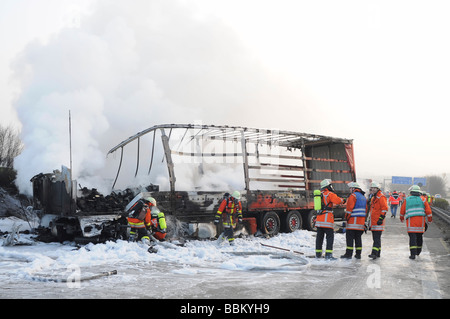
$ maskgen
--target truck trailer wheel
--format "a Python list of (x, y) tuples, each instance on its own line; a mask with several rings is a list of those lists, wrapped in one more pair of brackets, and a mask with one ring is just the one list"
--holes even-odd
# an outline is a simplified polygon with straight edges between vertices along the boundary
[(293, 232), (297, 230), (302, 229), (302, 223), (303, 225), (301, 214), (297, 211), (291, 211), (284, 215), (283, 218), (282, 228), (284, 232)]
[(310, 231), (317, 231), (317, 229), (315, 226), (315, 219), (317, 215), (316, 211), (314, 210), (310, 210), (310, 211), (303, 215), (306, 229)]
[(280, 219), (278, 215), (273, 211), (269, 211), (264, 214), (262, 221), (261, 229), (263, 233), (265, 233), (271, 236), (274, 236), (278, 234), (280, 230)]

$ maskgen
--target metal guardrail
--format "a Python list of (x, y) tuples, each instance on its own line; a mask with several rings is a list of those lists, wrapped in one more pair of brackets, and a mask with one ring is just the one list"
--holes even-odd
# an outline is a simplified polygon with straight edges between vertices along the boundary
[(446, 210), (440, 208), (434, 207), (432, 207), (432, 210), (433, 214), (437, 216), (449, 224), (450, 224), (450, 212)]

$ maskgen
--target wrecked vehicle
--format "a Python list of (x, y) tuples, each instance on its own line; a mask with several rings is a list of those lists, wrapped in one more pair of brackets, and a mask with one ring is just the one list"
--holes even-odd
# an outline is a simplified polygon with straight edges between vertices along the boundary
[(69, 168), (63, 166), (61, 171), (56, 170), (52, 173), (35, 175), (31, 180), (33, 191), (33, 210), (40, 219), (40, 225), (37, 230), (39, 241), (55, 241), (74, 240), (79, 243), (98, 242), (103, 242), (109, 239), (127, 238), (127, 224), (124, 211), (126, 204), (134, 198), (134, 194), (129, 190), (121, 193), (113, 193), (105, 197), (95, 189), (89, 190), (85, 188), (77, 191), (76, 186), (78, 182), (71, 180)]
[[(166, 167), (167, 190), (160, 190), (160, 186), (151, 183), (143, 191), (155, 198), (159, 209), (179, 222), (191, 225), (204, 225), (208, 230), (204, 238), (217, 237), (222, 230), (213, 225), (214, 216), (225, 194), (237, 190), (241, 193), (245, 231), (249, 234), (261, 233), (275, 236), (279, 231), (290, 232), (303, 228), (314, 230), (314, 221), (315, 216), (313, 190), (318, 189), (321, 180), (327, 178), (331, 179), (337, 194), (341, 196), (348, 194), (347, 183), (356, 180), (352, 140), (297, 132), (226, 126), (185, 124), (166, 124), (154, 126), (127, 139), (111, 149), (108, 155), (120, 150), (120, 162), (110, 195), (104, 196), (93, 189), (77, 189), (77, 182), (71, 179), (71, 170), (63, 166), (62, 170), (47, 174), (38, 174), (31, 179), (33, 190), (33, 208), (41, 220), (39, 240), (74, 240), (78, 242), (102, 242), (109, 239), (127, 239), (126, 207), (139, 193), (128, 189), (124, 191), (114, 190), (121, 170), (124, 148), (133, 142), (138, 142), (136, 176), (139, 170), (140, 139), (152, 132), (151, 154), (147, 176), (151, 173), (157, 147), (156, 132), (161, 134), (160, 155)], [(344, 205), (334, 209), (336, 219), (344, 217)], [(188, 183), (182, 181), (187, 175)], [(199, 228), (191, 232), (199, 233)], [(168, 229), (173, 227), (169, 222)]]
[[(149, 134), (153, 134), (149, 173), (152, 169), (157, 131), (161, 136), (161, 141), (168, 174), (168, 190), (150, 192), (158, 203), (158, 207), (168, 215), (173, 215), (180, 221), (190, 223), (211, 223), (224, 194), (236, 190), (240, 191), (245, 226), (250, 235), (260, 231), (265, 234), (274, 235), (281, 231), (290, 232), (303, 228), (314, 230), (314, 221), (315, 216), (313, 190), (319, 188), (320, 181), (326, 178), (332, 179), (337, 195), (342, 196), (348, 194), (347, 183), (356, 180), (353, 140), (319, 135), (279, 130), (272, 130), (242, 127), (187, 124), (164, 124), (153, 126), (130, 137), (112, 148), (108, 154), (121, 150), (119, 166), (113, 188), (119, 176), (125, 147), (133, 142), (137, 142), (137, 158), (136, 175), (139, 169), (140, 139)], [(190, 171), (197, 174), (191, 178), (192, 185), (185, 189), (177, 189), (178, 167), (187, 164), (191, 164)], [(208, 185), (209, 190), (202, 189), (202, 177), (207, 176), (212, 170), (219, 185)], [(233, 181), (240, 178), (241, 182), (239, 186), (223, 188), (223, 179), (231, 179), (229, 175), (234, 175)], [(333, 210), (337, 219), (344, 217), (344, 205)]]

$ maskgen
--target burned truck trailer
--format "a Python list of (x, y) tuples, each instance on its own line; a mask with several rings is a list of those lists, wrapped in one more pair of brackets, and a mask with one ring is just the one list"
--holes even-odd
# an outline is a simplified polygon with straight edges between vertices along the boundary
[[(156, 134), (160, 132), (163, 156), (167, 168), (168, 190), (152, 192), (152, 196), (157, 200), (158, 207), (167, 214), (171, 214), (181, 221), (191, 223), (205, 223), (212, 222), (219, 205), (225, 193), (240, 190), (244, 219), (252, 233), (258, 229), (265, 234), (276, 234), (280, 231), (290, 232), (303, 228), (314, 230), (313, 220), (316, 213), (314, 209), (313, 190), (319, 188), (320, 181), (326, 178), (331, 179), (338, 195), (343, 196), (348, 194), (347, 182), (356, 181), (353, 141), (348, 139), (288, 131), (229, 126), (182, 124), (164, 124), (151, 127), (130, 137), (111, 149), (108, 155), (120, 150), (120, 161), (113, 189), (119, 177), (125, 147), (134, 142), (137, 143), (137, 153), (136, 176), (139, 170), (140, 140), (149, 133), (152, 139), (148, 173), (150, 175), (155, 156)], [(190, 164), (190, 187), (182, 181), (183, 189), (178, 189), (179, 177), (178, 168)], [(344, 217), (344, 205), (333, 210), (337, 219)], [(209, 175), (209, 183), (201, 183)], [(182, 175), (186, 176), (185, 170)]]

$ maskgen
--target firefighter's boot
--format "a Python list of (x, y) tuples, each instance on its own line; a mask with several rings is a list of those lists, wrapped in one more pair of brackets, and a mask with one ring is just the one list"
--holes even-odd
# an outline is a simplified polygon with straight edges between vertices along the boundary
[(326, 260), (335, 260), (338, 258), (333, 257), (331, 252), (326, 252), (325, 257)]
[(347, 248), (345, 254), (341, 256), (340, 257), (340, 258), (347, 259), (351, 259), (353, 254), (353, 250)]
[(371, 258), (374, 260), (378, 257), (377, 255), (377, 251), (374, 249), (372, 249), (372, 251), (370, 255), (367, 256)]
[(420, 246), (419, 245), (416, 249), (416, 255), (419, 256), (422, 250), (422, 247)]
[(410, 248), (410, 254), (409, 259), (410, 259), (414, 260), (417, 254), (417, 249), (415, 248)]

